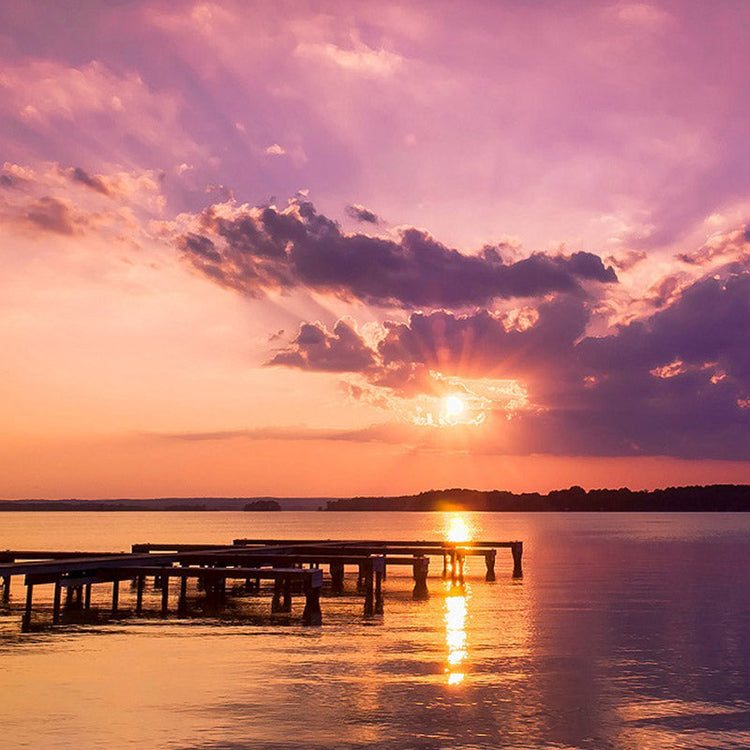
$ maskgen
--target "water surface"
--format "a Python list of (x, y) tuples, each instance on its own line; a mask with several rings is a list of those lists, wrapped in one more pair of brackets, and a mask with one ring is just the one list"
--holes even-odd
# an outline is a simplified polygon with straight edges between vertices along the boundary
[[(302, 602), (297, 600), (292, 618), (270, 618), (268, 599), (239, 599), (220, 619), (134, 618), (20, 634), (21, 581), (14, 582), (12, 611), (0, 611), (0, 747), (27, 748), (393, 748), (744, 748), (750, 746), (750, 516), (737, 514), (497, 514), (460, 514), (475, 538), (524, 540), (524, 580), (513, 581), (510, 552), (499, 551), (496, 583), (485, 583), (483, 561), (471, 561), (463, 590), (441, 581), (438, 562), (433, 560), (429, 602), (412, 602), (409, 576), (389, 570), (384, 616), (364, 620), (359, 597), (322, 598), (324, 626), (304, 629), (299, 624)], [(234, 537), (273, 536), (363, 539), (444, 539), (454, 514), (384, 513), (170, 513), (0, 513), (0, 548), (124, 550), (134, 542), (230, 542)], [(102, 585), (95, 603), (106, 612), (108, 587)], [(48, 605), (51, 586), (39, 589), (40, 609)], [(149, 592), (148, 603), (157, 611), (159, 592)], [(121, 603), (128, 609), (133, 595), (124, 587)]]

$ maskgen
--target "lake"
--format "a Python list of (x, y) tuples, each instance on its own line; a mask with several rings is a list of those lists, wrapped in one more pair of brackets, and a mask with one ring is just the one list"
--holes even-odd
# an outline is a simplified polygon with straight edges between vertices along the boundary
[[(295, 600), (294, 617), (269, 617), (269, 598), (240, 599), (223, 620), (136, 618), (20, 633), (23, 580), (13, 580), (11, 609), (0, 610), (0, 748), (182, 748), (199, 749), (478, 748), (746, 748), (750, 746), (750, 514), (236, 513), (0, 513), (0, 548), (128, 551), (133, 542), (207, 542), (225, 544), (237, 537), (301, 537), (329, 539), (443, 539), (458, 517), (475, 539), (524, 541), (524, 579), (513, 580), (510, 551), (498, 550), (497, 582), (484, 582), (484, 561), (471, 558), (462, 590), (442, 580), (439, 562), (432, 558), (429, 602), (412, 601), (410, 579), (405, 570), (388, 569), (384, 616), (363, 619), (361, 598), (353, 596), (353, 573), (347, 575), (347, 597), (322, 597), (323, 626), (306, 628), (298, 624), (303, 600)], [(51, 586), (39, 587), (39, 606), (49, 606)], [(108, 586), (102, 585), (95, 603), (106, 609)], [(123, 585), (122, 607), (130, 607), (133, 593)], [(147, 604), (156, 612), (159, 593), (150, 591)]]

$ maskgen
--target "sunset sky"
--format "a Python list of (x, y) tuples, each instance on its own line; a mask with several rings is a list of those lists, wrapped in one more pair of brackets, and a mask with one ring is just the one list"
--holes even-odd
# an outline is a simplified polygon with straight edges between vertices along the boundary
[(750, 4), (744, 0), (638, 2), (515, 0), (476, 2), (15, 2), (0, 10), (0, 498), (397, 494), (453, 486), (544, 491), (559, 487), (648, 487), (711, 482), (750, 482)]

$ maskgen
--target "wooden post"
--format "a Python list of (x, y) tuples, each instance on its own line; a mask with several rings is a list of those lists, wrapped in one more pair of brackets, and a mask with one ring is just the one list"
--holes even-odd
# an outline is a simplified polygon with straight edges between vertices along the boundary
[(91, 600), (91, 594), (92, 584), (88, 582), (85, 587), (84, 604), (84, 610), (90, 610)]
[(120, 582), (118, 578), (115, 578), (113, 582), (112, 601), (112, 614), (116, 615), (118, 610), (119, 594), (119, 584)]
[(66, 591), (65, 604), (66, 609), (72, 608), (73, 604), (73, 599), (74, 589), (72, 586), (68, 586)]
[(374, 598), (373, 575), (372, 559), (365, 565), (364, 578), (364, 592), (365, 596), (364, 605), (364, 616), (372, 616), (374, 613)]
[(320, 607), (320, 588), (309, 586), (305, 590), (306, 602), (302, 619), (303, 625), (310, 626), (322, 625), (322, 615)]
[(33, 597), (33, 591), (34, 585), (31, 583), (27, 583), (27, 585), (25, 612), (22, 619), (22, 632), (29, 632), (31, 625), (31, 620)]
[(448, 555), (444, 552), (442, 556), (443, 558), (443, 565), (442, 578), (445, 579), (448, 577)]
[(143, 600), (143, 596), (145, 580), (145, 576), (141, 574), (137, 576), (136, 595), (136, 615), (141, 615), (142, 611)]
[(496, 581), (495, 571), (496, 549), (492, 549), (485, 552), (486, 575), (484, 579), (488, 582)]
[(274, 588), (272, 601), (271, 606), (271, 612), (275, 613), (283, 611), (282, 607), (281, 596), (282, 591), (281, 582), (280, 578), (274, 581)]
[(414, 558), (413, 568), (415, 584), (413, 591), (413, 599), (418, 600), (425, 600), (429, 598), (429, 593), (427, 587), (427, 578), (429, 562), (428, 557), (418, 556)]
[(61, 580), (59, 577), (55, 582), (54, 596), (53, 603), (53, 624), (58, 624), (60, 619), (61, 586)]
[(9, 603), (11, 583), (11, 575), (7, 575), (3, 577), (3, 595), (2, 599), (3, 603)]
[(457, 577), (457, 581), (460, 586), (463, 586), (464, 582), (464, 573), (465, 557), (463, 553), (457, 551), (456, 555)]
[(169, 582), (169, 577), (165, 574), (162, 578), (162, 585), (161, 608), (161, 612), (162, 616), (166, 616), (168, 613)]
[(382, 580), (385, 576), (384, 572), (377, 571), (375, 574), (375, 601), (374, 610), (375, 614), (383, 614)]
[(361, 562), (358, 566), (358, 574), (356, 588), (357, 593), (362, 593), (364, 588), (365, 580), (364, 566)]
[(180, 591), (178, 603), (178, 612), (184, 613), (187, 607), (187, 576), (182, 576), (180, 584)]
[(514, 567), (512, 577), (515, 578), (522, 578), (523, 576), (522, 564), (523, 542), (517, 541), (513, 543), (511, 549), (514, 563)]
[(457, 576), (457, 556), (455, 548), (450, 551), (450, 574), (452, 583), (456, 584)]
[(340, 562), (331, 562), (330, 565), (331, 587), (331, 592), (335, 595), (339, 595), (344, 593), (344, 563)]

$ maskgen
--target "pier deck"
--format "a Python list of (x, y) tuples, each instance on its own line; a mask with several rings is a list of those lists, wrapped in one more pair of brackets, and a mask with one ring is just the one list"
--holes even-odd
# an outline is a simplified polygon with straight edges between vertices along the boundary
[(262, 594), (261, 581), (272, 581), (271, 613), (292, 612), (292, 597), (297, 593), (306, 596), (302, 624), (313, 625), (322, 623), (320, 596), (324, 580), (322, 565), (328, 566), (329, 594), (336, 596), (344, 593), (345, 568), (354, 566), (357, 570), (356, 593), (363, 596), (365, 617), (383, 613), (383, 583), (389, 566), (409, 566), (414, 580), (413, 599), (426, 599), (429, 595), (427, 584), (430, 556), (442, 556), (444, 576), (457, 585), (463, 585), (465, 557), (482, 556), (486, 565), (485, 581), (494, 581), (496, 552), (500, 548), (510, 548), (513, 559), (513, 577), (520, 579), (523, 545), (520, 541), (488, 542), (286, 539), (235, 539), (232, 545), (151, 543), (133, 544), (130, 553), (95, 553), (33, 550), (0, 550), (0, 581), (3, 585), (2, 603), (9, 604), (12, 577), (25, 576), (26, 600), (22, 621), (23, 630), (31, 629), (35, 586), (53, 584), (52, 625), (62, 622), (62, 610), (90, 611), (92, 585), (112, 584), (112, 615), (120, 611), (120, 581), (131, 581), (136, 591), (135, 614), (142, 615), (144, 586), (147, 577), (153, 577), (155, 588), (161, 588), (161, 616), (169, 614), (170, 579), (179, 581), (178, 614), (186, 612), (188, 580), (194, 579), (196, 589), (209, 600), (220, 602), (227, 594), (227, 580), (242, 580), (245, 585), (233, 589), (233, 593)]

